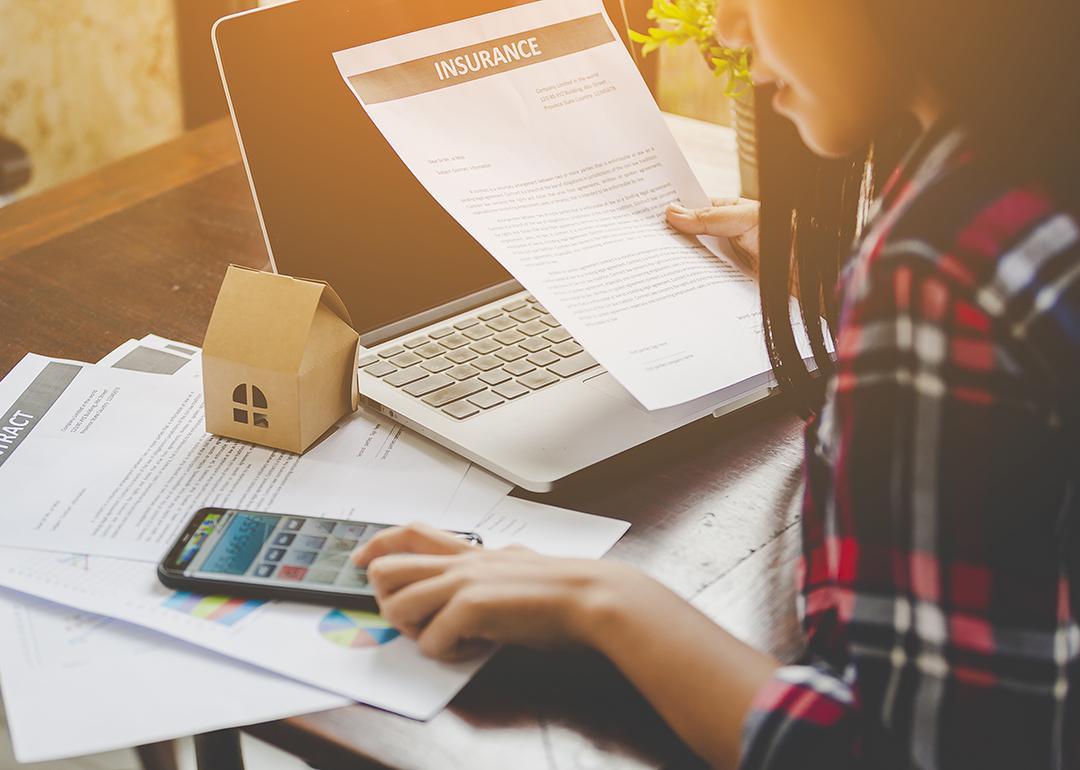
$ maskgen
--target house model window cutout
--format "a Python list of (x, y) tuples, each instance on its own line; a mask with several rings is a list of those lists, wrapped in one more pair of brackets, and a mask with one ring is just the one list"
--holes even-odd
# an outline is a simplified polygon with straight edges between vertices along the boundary
[[(268, 402), (263, 392), (257, 387), (243, 383), (235, 387), (232, 398), (234, 405), (238, 405), (245, 407), (249, 405), (254, 409), (268, 410)], [(249, 412), (248, 408), (238, 408), (234, 406), (233, 411), (234, 422), (245, 424), (252, 424), (256, 427), (263, 428), (269, 428), (268, 414), (253, 411)]]

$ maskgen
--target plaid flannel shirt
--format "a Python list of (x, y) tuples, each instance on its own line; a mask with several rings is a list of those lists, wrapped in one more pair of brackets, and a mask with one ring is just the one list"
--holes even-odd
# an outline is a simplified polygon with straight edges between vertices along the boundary
[(981, 159), (960, 128), (941, 126), (928, 133), (892, 180), (861, 246), (845, 271), (836, 364), (822, 412), (808, 425), (799, 608), (808, 645), (804, 665), (786, 666), (759, 692), (745, 724), (742, 766), (748, 768), (1051, 768), (1080, 766), (1080, 668), (1080, 632), (1076, 623), (1080, 589), (1080, 244), (1078, 218), (1037, 185), (1012, 184)]

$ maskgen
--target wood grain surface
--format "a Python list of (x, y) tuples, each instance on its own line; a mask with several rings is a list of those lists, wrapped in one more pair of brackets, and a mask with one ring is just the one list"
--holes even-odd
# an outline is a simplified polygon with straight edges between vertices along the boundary
[[(151, 332), (200, 345), (219, 284), (228, 263), (263, 267), (267, 263), (254, 209), (229, 126), (217, 122), (143, 155), (0, 212), (0, 373), (6, 373), (26, 352), (93, 361), (127, 339)], [(801, 479), (801, 428), (780, 401), (769, 401), (720, 420), (708, 419), (598, 466), (551, 495), (530, 497), (567, 508), (631, 520), (633, 527), (611, 554), (654, 575), (741, 637), (788, 660), (799, 654), (799, 636), (794, 610), (793, 569), (798, 553), (797, 501)], [(253, 734), (298, 755), (320, 768), (479, 769), (693, 768), (700, 765), (628, 683), (604, 660), (588, 652), (553, 654), (505, 648), (491, 661), (442, 714), (425, 724), (367, 707), (355, 706), (246, 728)], [(657, 633), (663, 633), (664, 617), (656, 616)]]

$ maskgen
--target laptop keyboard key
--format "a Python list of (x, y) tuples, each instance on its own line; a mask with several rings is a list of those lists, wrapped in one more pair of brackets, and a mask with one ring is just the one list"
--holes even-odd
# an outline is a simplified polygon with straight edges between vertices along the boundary
[(385, 361), (379, 361), (364, 368), (364, 372), (376, 377), (383, 377), (393, 372), (397, 371), (397, 367)]
[(358, 366), (362, 369), (378, 361), (379, 357), (375, 354), (365, 354), (359, 359)]
[(538, 390), (559, 381), (558, 377), (544, 370), (538, 370), (517, 379), (519, 383), (533, 390)]
[(528, 388), (519, 384), (515, 381), (508, 381), (493, 388), (493, 391), (499, 395), (509, 400), (515, 399), (530, 392)]
[(505, 331), (512, 328), (516, 325), (514, 321), (504, 315), (487, 321), (488, 326), (498, 332)]
[(525, 357), (529, 354), (524, 350), (516, 346), (510, 346), (496, 352), (495, 355), (507, 362), (512, 362)]
[(446, 359), (455, 363), (456, 364), (464, 364), (478, 357), (476, 353), (467, 348), (461, 348), (446, 355)]
[(545, 313), (537, 320), (539, 320), (546, 325), (553, 328), (558, 327), (561, 325), (558, 320), (551, 315)]
[(484, 372), (497, 368), (503, 364), (502, 360), (495, 356), (488, 355), (471, 362), (471, 365)]
[(487, 355), (497, 350), (502, 346), (497, 342), (491, 339), (484, 339), (470, 346), (471, 349), (481, 355)]
[(499, 317), (502, 313), (501, 309), (497, 308), (492, 309), (479, 314), (478, 313), (478, 318), (483, 321), (489, 321)]
[(469, 345), (470, 340), (462, 335), (457, 333), (452, 334), (440, 339), (438, 343), (447, 348), (455, 349)]
[(468, 397), (486, 389), (484, 384), (475, 379), (460, 382), (433, 393), (423, 398), (424, 402), (432, 406), (441, 407), (445, 405)]
[(490, 391), (484, 391), (468, 398), (469, 402), (485, 410), (490, 409), (505, 402), (505, 400), (494, 393)]
[(545, 338), (554, 343), (561, 343), (566, 341), (572, 339), (571, 335), (562, 327), (558, 326), (543, 335)]
[(462, 364), (464, 365), (457, 366), (447, 371), (446, 374), (456, 380), (467, 380), (480, 374), (480, 370), (468, 364)]
[(430, 332), (429, 331), (429, 336), (434, 339), (441, 339), (452, 334), (453, 334), (453, 329), (449, 327), (442, 327)]
[(405, 348), (401, 345), (394, 345), (394, 346), (378, 351), (378, 355), (383, 358), (390, 358), (404, 352)]
[(566, 341), (556, 345), (552, 349), (552, 351), (560, 356), (567, 357), (580, 353), (583, 349), (579, 344), (571, 340)]
[(512, 319), (521, 323), (527, 322), (537, 318), (541, 315), (540, 313), (530, 307), (525, 307), (510, 314)]
[(425, 335), (407, 340), (403, 343), (404, 347), (411, 350), (419, 347), (429, 342), (429, 340)]
[(549, 328), (540, 321), (538, 320), (533, 320), (518, 327), (518, 331), (529, 336), (536, 336), (547, 332)]
[(403, 388), (404, 392), (417, 397), (425, 396), (453, 384), (454, 380), (442, 374), (436, 374), (408, 385)]
[(428, 372), (420, 367), (416, 366), (401, 370), (385, 377), (383, 381), (395, 387), (400, 387), (410, 384), (428, 376)]
[(478, 379), (486, 384), (494, 386), (499, 385), (510, 380), (511, 376), (500, 369), (498, 370), (493, 370), (480, 375)]
[(464, 335), (465, 336), (472, 340), (480, 340), (491, 336), (496, 333), (486, 325), (477, 325), (465, 330)]
[(418, 355), (409, 351), (405, 351), (389, 359), (389, 361), (399, 367), (409, 367), (421, 362), (423, 359)]
[(594, 367), (598, 365), (596, 361), (588, 352), (583, 352), (578, 354), (564, 359), (550, 366), (548, 370), (562, 377), (570, 377)]
[(526, 338), (526, 336), (514, 330), (509, 330), (496, 335), (494, 339), (504, 345), (512, 345)]
[(509, 313), (519, 310), (522, 308), (526, 307), (527, 303), (524, 299), (517, 299), (501, 306), (503, 310)]
[(453, 364), (445, 358), (441, 357), (428, 360), (421, 365), (423, 369), (433, 373), (439, 373), (451, 368), (452, 368)]
[(519, 360), (504, 367), (504, 371), (515, 376), (520, 376), (535, 370), (536, 366), (527, 360)]
[(549, 351), (542, 351), (529, 356), (527, 360), (537, 366), (545, 367), (563, 359)]
[(531, 353), (535, 353), (548, 348), (551, 347), (551, 343), (541, 337), (533, 337), (519, 343), (519, 346)]
[(479, 413), (480, 409), (476, 406), (466, 401), (458, 401), (447, 406), (442, 409), (443, 412), (459, 420), (464, 419)]
[(424, 345), (415, 349), (414, 352), (424, 358), (433, 358), (443, 354), (445, 352), (445, 348), (434, 342), (429, 341)]
[(458, 330), (463, 330), (479, 324), (479, 320), (476, 318), (466, 318), (454, 323), (453, 327)]

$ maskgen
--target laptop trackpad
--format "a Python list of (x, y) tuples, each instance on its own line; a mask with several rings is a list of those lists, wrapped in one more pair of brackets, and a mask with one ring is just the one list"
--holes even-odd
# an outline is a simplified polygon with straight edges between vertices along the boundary
[(624, 405), (632, 407), (646, 414), (650, 414), (613, 376), (605, 372), (585, 380), (585, 384), (598, 390), (606, 395), (615, 399)]

